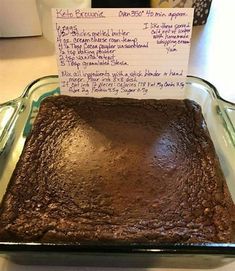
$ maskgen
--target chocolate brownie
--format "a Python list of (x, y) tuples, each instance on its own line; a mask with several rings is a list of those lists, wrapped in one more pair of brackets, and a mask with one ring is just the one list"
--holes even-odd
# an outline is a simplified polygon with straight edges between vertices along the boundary
[(73, 243), (88, 241), (117, 242), (196, 243), (213, 242), (232, 242), (232, 210), (234, 206), (227, 189), (226, 183), (200, 108), (196, 103), (189, 100), (142, 100), (114, 98), (87, 98), (71, 97), (61, 96), (46, 98), (42, 103), (32, 131), (26, 142), (25, 146), (12, 177), (0, 208), (0, 240), (5, 241)]

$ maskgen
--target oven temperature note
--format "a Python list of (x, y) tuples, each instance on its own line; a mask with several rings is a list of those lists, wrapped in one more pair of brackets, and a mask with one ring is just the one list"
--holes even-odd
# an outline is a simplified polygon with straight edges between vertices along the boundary
[(193, 9), (124, 9), (89, 9), (85, 10), (56, 8), (52, 10), (53, 16), (53, 23), (57, 56), (61, 92), (68, 95), (79, 96), (104, 97), (154, 98), (175, 97), (182, 98), (186, 80), (193, 16)]

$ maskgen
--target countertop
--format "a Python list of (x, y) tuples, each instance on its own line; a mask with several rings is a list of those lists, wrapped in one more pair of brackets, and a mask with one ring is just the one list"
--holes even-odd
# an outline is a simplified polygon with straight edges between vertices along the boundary
[[(209, 18), (206, 25), (193, 27), (193, 32), (188, 74), (201, 77), (214, 84), (222, 97), (235, 103), (234, 76), (235, 50), (235, 33), (233, 28), (234, 22), (234, 17), (235, 1), (225, 0), (213, 0)], [(57, 69), (54, 48), (52, 44), (42, 37), (29, 37), (25, 38), (0, 39), (0, 103), (2, 103), (20, 96), (24, 88), (33, 80), (46, 75), (57, 74)], [(132, 268), (125, 269), (123, 268), (99, 268), (75, 267), (23, 266), (17, 265), (6, 260), (0, 257), (0, 271), (43, 270), (66, 270), (70, 271), (79, 270), (93, 270), (97, 271), (104, 270), (135, 270)], [(211, 270), (230, 271), (235, 270), (235, 261)], [(176, 271), (182, 269), (170, 268), (155, 268), (154, 270)], [(183, 269), (185, 271), (194, 270), (201, 270), (194, 266), (190, 269)], [(141, 271), (147, 269), (137, 269)]]

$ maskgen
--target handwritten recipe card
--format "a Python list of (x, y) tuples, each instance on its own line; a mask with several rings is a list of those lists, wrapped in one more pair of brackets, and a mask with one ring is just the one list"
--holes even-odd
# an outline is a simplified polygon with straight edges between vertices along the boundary
[(90, 9), (86, 10), (74, 9), (65, 9), (55, 8), (53, 12), (53, 21), (60, 81), (61, 94), (80, 96), (107, 97), (152, 98), (163, 98), (173, 94), (175, 98), (182, 98), (187, 72), (193, 16), (193, 9)]

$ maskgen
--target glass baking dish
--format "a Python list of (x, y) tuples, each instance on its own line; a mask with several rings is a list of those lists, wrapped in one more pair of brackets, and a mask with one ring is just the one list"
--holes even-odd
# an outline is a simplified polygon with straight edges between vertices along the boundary
[[(98, 243), (63, 244), (19, 243), (0, 242), (0, 255), (8, 258), (19, 263), (39, 264), (43, 263), (50, 264), (72, 264), (112, 266), (139, 266), (186, 267), (198, 268), (202, 267), (211, 268), (232, 261), (235, 256), (235, 243), (223, 244), (157, 244), (153, 243), (144, 244), (134, 243), (122, 245), (114, 244), (114, 245)], [(42, 100), (48, 96), (60, 94), (58, 76), (52, 76), (44, 77), (36, 80), (26, 87), (22, 95), (18, 98), (0, 105), (0, 201), (2, 200), (13, 171), (21, 153), (26, 139), (32, 127), (33, 122), (36, 116)], [(213, 85), (199, 78), (188, 76), (185, 91), (185, 98), (193, 100), (201, 105), (203, 114), (213, 141), (232, 197), (235, 203), (235, 105), (222, 99)]]

